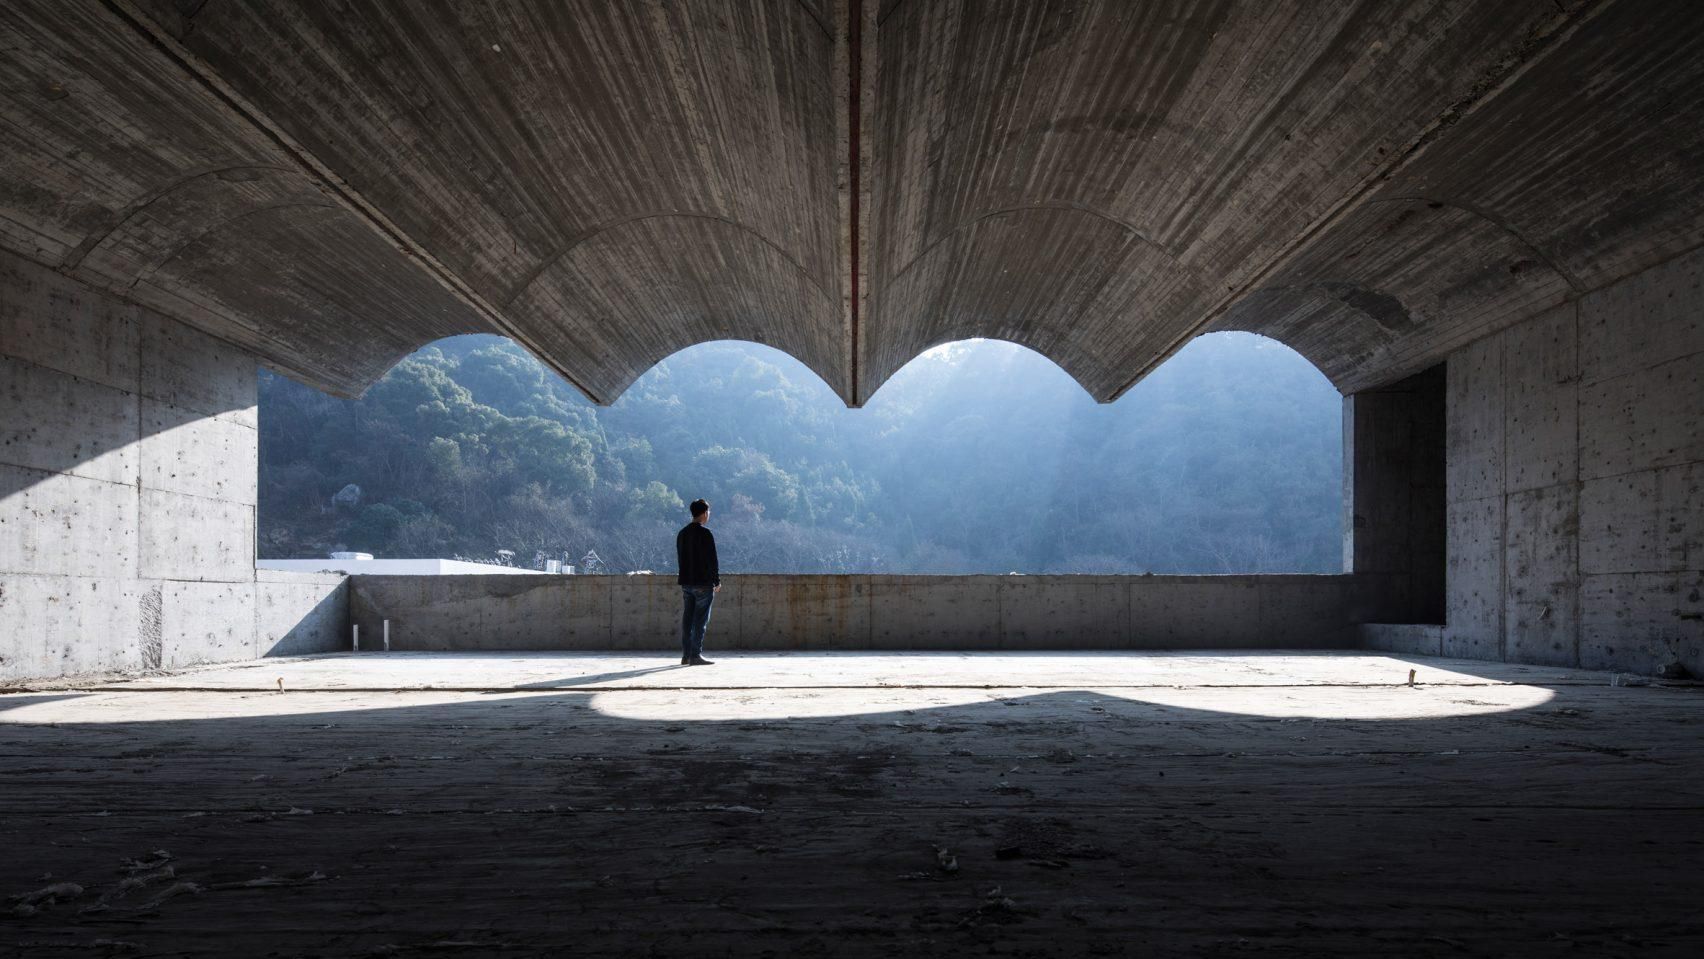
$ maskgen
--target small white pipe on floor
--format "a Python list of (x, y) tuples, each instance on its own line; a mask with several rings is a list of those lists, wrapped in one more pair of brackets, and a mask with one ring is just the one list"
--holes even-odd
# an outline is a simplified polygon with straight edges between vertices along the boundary
[(353, 652), (359, 652), (360, 648), (359, 633), (359, 624), (352, 625), (353, 647)]
[(389, 638), (390, 628), (389, 619), (383, 620), (383, 650), (387, 652), (390, 651), (390, 642)]

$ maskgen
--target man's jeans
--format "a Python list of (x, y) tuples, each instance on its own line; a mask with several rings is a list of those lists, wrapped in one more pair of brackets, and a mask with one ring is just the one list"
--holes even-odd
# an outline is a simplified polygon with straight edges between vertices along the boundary
[(681, 637), (683, 656), (693, 658), (701, 655), (706, 630), (710, 619), (712, 605), (715, 595), (713, 586), (682, 586), (683, 598), (683, 610), (681, 622)]

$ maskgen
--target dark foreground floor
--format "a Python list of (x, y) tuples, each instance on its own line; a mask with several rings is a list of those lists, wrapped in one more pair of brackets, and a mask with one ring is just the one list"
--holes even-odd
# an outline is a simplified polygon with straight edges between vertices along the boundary
[[(1361, 655), (1007, 656), (732, 656), (709, 670), (656, 669), (657, 661), (609, 656), (402, 656), (285, 661), (93, 689), (0, 695), (0, 956), (602, 956), (1181, 955), (1704, 956), (1704, 696), (1698, 688), (1614, 687), (1600, 674)], [(988, 689), (991, 674), (1031, 685)]]

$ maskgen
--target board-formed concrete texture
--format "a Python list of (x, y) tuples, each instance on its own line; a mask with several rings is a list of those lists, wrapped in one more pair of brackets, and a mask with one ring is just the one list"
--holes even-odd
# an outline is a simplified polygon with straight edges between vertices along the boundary
[(1677, 663), (1692, 674), (1704, 674), (1704, 416), (1704, 253), (1694, 251), (1551, 310), (1468, 347), (1448, 360), (1448, 611), (1442, 651), (1450, 655), (1656, 672)]
[(238, 348), (32, 263), (0, 252), (0, 528), (0, 679), (133, 671), (341, 648), (347, 617), (344, 577), (255, 571), (253, 556), (257, 466), (254, 356)]
[(1295, 345), (1347, 392), (1393, 382), (1492, 332), (1673, 257), (1704, 240), (1703, 8), (1691, 3), (1414, 0), (1386, 3), (1133, 4), (1118, 0), (800, 0), (423, 4), (392, 0), (337, 7), (307, 1), (17, 0), (1, 10), (0, 245), (248, 348), (274, 366), (339, 393), (359, 392), (407, 350), (452, 332), (510, 334), (599, 402), (609, 402), (659, 358), (701, 340), (743, 337), (789, 350), (856, 405), (920, 350), (946, 340), (985, 335), (1019, 341), (1055, 359), (1099, 399), (1113, 399), (1200, 331), (1249, 328)]
[[(344, 645), (349, 601), (254, 572), (254, 363), (343, 395), (359, 393), (411, 349), (453, 332), (508, 334), (601, 404), (670, 352), (710, 339), (745, 338), (788, 350), (856, 406), (921, 349), (970, 335), (1006, 338), (1048, 354), (1099, 400), (1113, 400), (1198, 333), (1250, 329), (1296, 347), (1345, 392), (1347, 580), (1272, 590), (1248, 582), (1031, 580), (937, 589), (882, 582), (785, 583), (724, 606), (724, 624), (760, 647), (863, 637), (868, 646), (1255, 645), (1434, 635), (1354, 626), (1435, 626), (1443, 654), (1636, 670), (1704, 672), (1699, 486), (1703, 480), (1704, 4), (1573, 0), (1137, 4), (1114, 0), (682, 0), (330, 5), (309, 1), (15, 0), (0, 12), (0, 187), (0, 572), (0, 677), (137, 669)], [(666, 587), (611, 586), (585, 609), (555, 593), (512, 598), (582, 629), (606, 622), (601, 648), (650, 648), (673, 630)], [(502, 641), (448, 617), (474, 646)]]
[(821, 653), (732, 653), (710, 668), (680, 668), (668, 654), (360, 653), (204, 668), (135, 681), (0, 695), (0, 841), (6, 844), (0, 953), (9, 956), (902, 956), (1693, 957), (1704, 944), (1697, 918), (1704, 825), (1704, 701), (1697, 689), (1612, 685), (1612, 675), (1561, 668), (1359, 653)]
[[(893, 955), (1694, 956), (1704, 953), (1704, 742), (1696, 677), (1704, 658), (1704, 3), (1654, 0), (500, 0), (9, 0), (0, 4), (0, 799), (0, 951), (7, 955)], [(1112, 401), (1199, 333), (1240, 328), (1274, 337), (1306, 355), (1345, 395), (1345, 572), (1335, 576), (1111, 577), (730, 576), (709, 629), (714, 667), (675, 666), (678, 591), (668, 577), (364, 577), (255, 570), (257, 362), (338, 395), (357, 395), (412, 349), (455, 332), (503, 333), (604, 405), (674, 350), (729, 337), (785, 349), (856, 407), (921, 350), (962, 337), (1002, 337), (1047, 354), (1098, 400)]]

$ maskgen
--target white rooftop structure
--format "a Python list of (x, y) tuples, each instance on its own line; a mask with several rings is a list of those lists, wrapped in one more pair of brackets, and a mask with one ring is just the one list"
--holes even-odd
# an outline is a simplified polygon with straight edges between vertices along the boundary
[[(467, 575), (471, 574), (510, 575), (522, 574), (545, 575), (543, 571), (459, 560), (428, 558), (400, 559), (375, 559), (369, 554), (335, 554), (331, 559), (261, 559), (256, 562), (257, 568), (293, 572), (337, 572), (368, 575)], [(560, 571), (572, 573), (572, 566)]]

